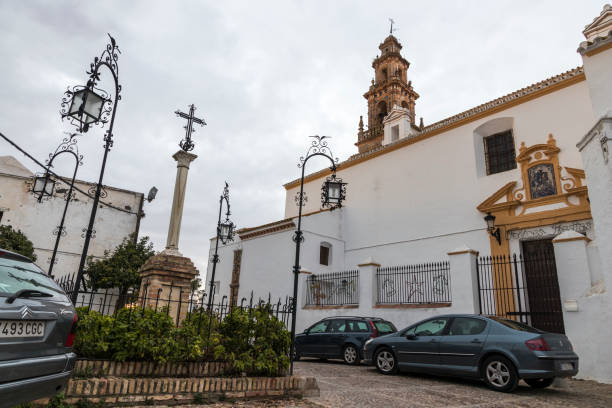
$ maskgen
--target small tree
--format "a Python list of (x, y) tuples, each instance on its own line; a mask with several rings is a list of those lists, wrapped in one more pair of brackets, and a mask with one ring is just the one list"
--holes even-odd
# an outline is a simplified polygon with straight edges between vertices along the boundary
[(2, 225), (0, 228), (0, 248), (21, 254), (35, 261), (37, 258), (35, 254), (32, 242), (19, 230), (15, 231), (10, 225)]
[(86, 274), (89, 286), (95, 290), (101, 288), (119, 288), (119, 296), (118, 307), (122, 306), (124, 300), (129, 288), (137, 287), (140, 285), (141, 277), (138, 271), (148, 258), (154, 255), (153, 245), (149, 240), (149, 236), (141, 237), (140, 240), (135, 240), (133, 234), (129, 237), (124, 239), (121, 244), (112, 251), (106, 250), (104, 254), (104, 258), (100, 260), (93, 260), (92, 256), (88, 260), (88, 264)]
[(192, 292), (199, 290), (202, 284), (202, 281), (200, 277), (195, 277), (190, 283)]

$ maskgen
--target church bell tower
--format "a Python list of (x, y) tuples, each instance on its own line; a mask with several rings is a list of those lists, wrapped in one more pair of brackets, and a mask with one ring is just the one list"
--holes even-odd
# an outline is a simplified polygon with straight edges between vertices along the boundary
[(411, 82), (407, 77), (407, 73), (410, 63), (400, 55), (402, 46), (394, 35), (390, 34), (379, 46), (381, 54), (374, 59), (372, 66), (375, 72), (375, 76), (368, 91), (363, 95), (368, 103), (367, 131), (363, 129), (363, 120), (360, 120), (357, 145), (360, 154), (382, 145), (383, 135), (383, 120), (394, 107), (404, 108), (408, 112), (411, 126), (415, 127), (415, 102), (419, 95), (413, 90)]

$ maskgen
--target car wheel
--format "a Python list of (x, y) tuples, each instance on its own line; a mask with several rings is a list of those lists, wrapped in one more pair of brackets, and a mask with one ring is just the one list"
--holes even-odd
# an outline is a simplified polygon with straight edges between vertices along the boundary
[(539, 389), (548, 387), (549, 386), (553, 383), (554, 379), (554, 377), (550, 378), (528, 379), (524, 379), (524, 380), (530, 387)]
[(358, 363), (359, 361), (359, 357), (358, 352), (355, 346), (351, 345), (348, 345), (344, 347), (343, 358), (345, 362), (346, 363), (350, 365), (354, 365)]
[(482, 367), (484, 368), (483, 375), (484, 379), (488, 387), (494, 390), (504, 392), (511, 392), (518, 386), (518, 376), (513, 364), (506, 358), (502, 356), (492, 356), (486, 360)]
[(375, 361), (376, 367), (379, 372), (383, 374), (393, 374), (397, 372), (397, 361), (394, 355), (389, 348), (383, 348), (376, 352), (375, 357)]

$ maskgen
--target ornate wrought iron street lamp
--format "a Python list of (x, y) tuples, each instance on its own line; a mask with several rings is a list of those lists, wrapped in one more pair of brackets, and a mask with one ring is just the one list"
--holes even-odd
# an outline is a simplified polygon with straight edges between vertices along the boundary
[(42, 202), (43, 198), (50, 197), (53, 195), (56, 181), (51, 178), (49, 173), (46, 172), (42, 175), (36, 175), (33, 182), (32, 191), (35, 195), (39, 195), (37, 199), (39, 203)]
[(70, 182), (68, 191), (65, 196), (65, 203), (60, 223), (54, 230), (53, 233), (56, 237), (54, 248), (50, 261), (50, 265), (48, 273), (52, 278), (52, 272), (55, 262), (60, 240), (66, 233), (64, 224), (68, 207), (73, 195), (73, 190), (76, 177), (79, 166), (83, 164), (82, 160), (83, 156), (79, 153), (77, 143), (76, 134), (72, 134), (68, 137), (64, 138), (60, 144), (53, 153), (49, 154), (49, 158), (47, 161), (47, 168), (44, 175), (35, 177), (33, 187), (33, 193), (38, 195), (38, 201), (41, 202), (43, 197), (49, 197), (53, 195), (56, 182), (50, 178), (49, 169), (53, 167), (53, 163), (55, 159), (62, 154), (71, 154), (75, 160), (75, 166), (72, 178)]
[(310, 158), (318, 156), (326, 157), (331, 163), (330, 169), (332, 173), (323, 184), (322, 189), (322, 207), (326, 207), (332, 210), (342, 207), (342, 202), (346, 196), (346, 183), (336, 176), (337, 165), (338, 159), (332, 157), (333, 155), (325, 140), (330, 136), (316, 136), (310, 136), (314, 139), (309, 147), (305, 156), (300, 157), (300, 162), (297, 168), (301, 168), (300, 191), (296, 198), (298, 201), (298, 224), (293, 239), (296, 244), (295, 255), (295, 261), (293, 269), (294, 278), (293, 285), (292, 312), (291, 332), (290, 365), (290, 375), (293, 375), (293, 364), (295, 352), (295, 333), (297, 306), (298, 280), (301, 267), (300, 264), (300, 244), (304, 240), (301, 228), (302, 210), (305, 199), (304, 186), (305, 168), (306, 164)]
[(501, 232), (499, 227), (495, 229), (495, 221), (496, 217), (494, 216), (489, 212), (484, 218), (485, 221), (487, 225), (487, 230), (490, 234), (491, 236), (495, 237), (499, 245), (501, 245)]
[[(211, 310), (214, 297), (214, 281), (216, 269), (216, 266), (219, 261), (218, 251), (219, 241), (221, 241), (224, 245), (233, 240), (234, 234), (234, 223), (228, 218), (231, 214), (230, 210), (229, 195), (229, 187), (226, 181), (223, 192), (219, 200), (219, 209), (215, 248), (215, 252), (212, 259), (213, 267), (210, 281), (210, 285), (208, 301), (208, 310)], [(224, 201), (226, 205), (225, 221), (222, 221), (222, 210)]]
[[(95, 188), (94, 199), (88, 227), (85, 232), (85, 239), (77, 276), (76, 285), (71, 296), (73, 303), (77, 301), (78, 292), (81, 285), (89, 244), (93, 234), (93, 229), (102, 189), (103, 178), (109, 151), (113, 144), (113, 129), (118, 101), (122, 98), (120, 94), (121, 88), (118, 77), (119, 73), (118, 60), (120, 51), (114, 38), (109, 35), (110, 40), (100, 57), (95, 57), (86, 73), (90, 76), (85, 86), (77, 86), (67, 90), (62, 99), (61, 112), (62, 118), (68, 118), (72, 124), (76, 126), (81, 133), (89, 131), (90, 125), (98, 124), (102, 126), (110, 120), (109, 127), (104, 136), (104, 153), (98, 182)], [(106, 67), (114, 80), (115, 90), (113, 100), (106, 92), (96, 87), (100, 78), (100, 69)]]

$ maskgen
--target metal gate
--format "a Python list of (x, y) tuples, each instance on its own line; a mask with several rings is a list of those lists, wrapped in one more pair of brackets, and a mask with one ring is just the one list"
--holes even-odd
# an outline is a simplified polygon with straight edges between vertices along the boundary
[(479, 301), (481, 314), (504, 317), (519, 321), (548, 332), (564, 333), (564, 327), (559, 288), (552, 240), (538, 240), (522, 242), (523, 255), (514, 254), (510, 257), (503, 256), (490, 256), (480, 257), (477, 263)]

